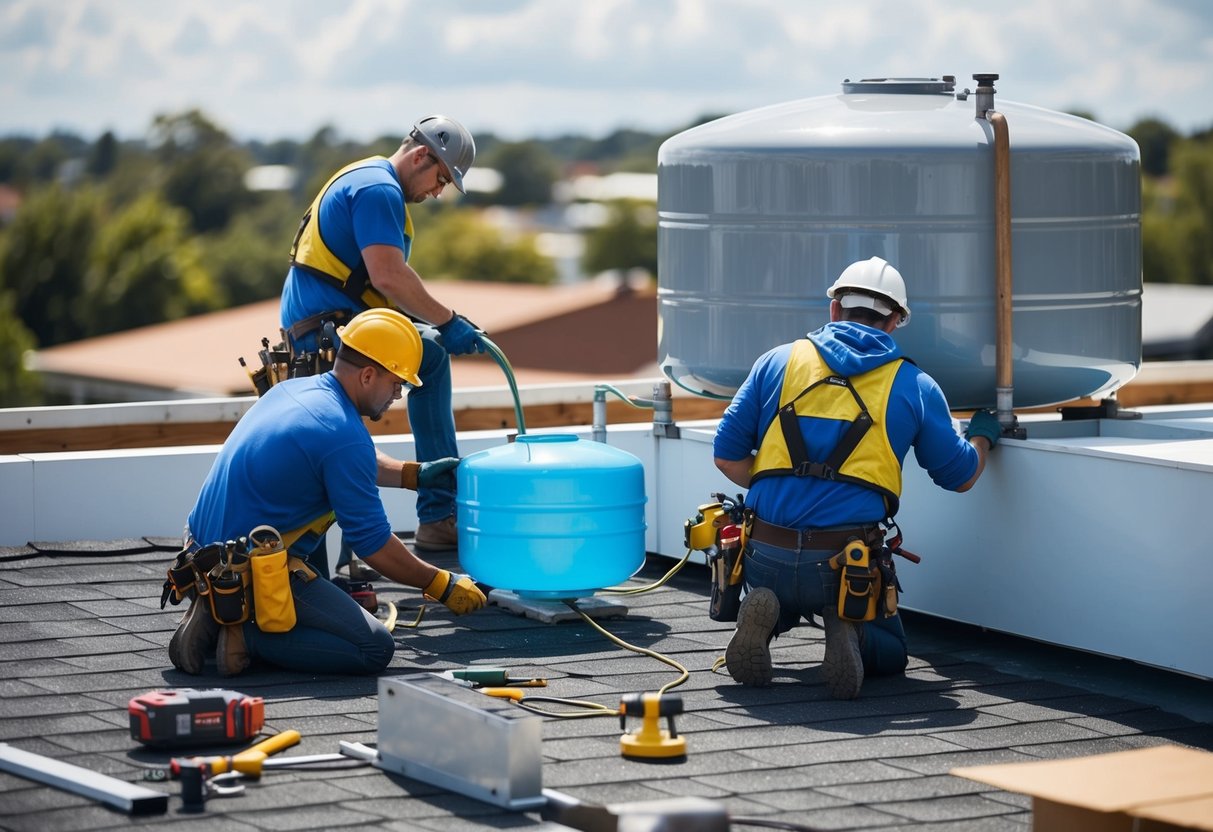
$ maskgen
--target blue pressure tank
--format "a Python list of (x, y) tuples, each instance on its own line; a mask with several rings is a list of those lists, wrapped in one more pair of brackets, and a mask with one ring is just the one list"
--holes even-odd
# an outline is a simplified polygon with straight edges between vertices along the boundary
[(515, 442), (465, 456), (457, 470), (457, 518), (460, 563), (475, 580), (528, 598), (569, 599), (592, 595), (596, 590), (624, 582), (643, 565), (645, 557), (645, 498), (643, 465), (635, 456), (617, 448), (565, 434), (520, 435)]
[[(906, 354), (938, 381), (955, 409), (995, 407), (996, 285), (993, 127), (980, 113), (982, 98), (945, 77), (845, 81), (840, 92), (747, 111), (698, 126), (668, 139), (659, 150), (658, 360), (670, 380), (698, 394), (731, 398), (759, 355), (829, 321), (827, 289), (849, 263), (878, 255), (893, 264), (905, 278), (913, 318), (893, 335)], [(1134, 377), (1141, 362), (1140, 150), (1130, 137), (1087, 119), (991, 97), (989, 107), (1004, 115), (1009, 129), (1012, 266), (1012, 368), (1015, 407), (1039, 406), (1108, 393)]]

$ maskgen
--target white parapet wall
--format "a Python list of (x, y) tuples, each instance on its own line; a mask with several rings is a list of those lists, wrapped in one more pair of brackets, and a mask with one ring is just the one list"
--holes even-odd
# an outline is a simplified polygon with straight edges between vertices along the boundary
[[(923, 557), (920, 565), (898, 560), (904, 607), (960, 622), (1213, 679), (1213, 639), (1207, 621), (1207, 600), (1213, 584), (1213, 565), (1205, 515), (1213, 504), (1213, 405), (1139, 408), (1143, 419), (1066, 421), (1050, 416), (1024, 418), (1029, 438), (999, 443), (981, 480), (969, 493), (957, 494), (936, 487), (908, 456), (900, 521), (908, 548)], [(18, 547), (29, 543), (177, 536), (218, 449), (215, 445), (156, 449), (27, 454), (0, 458), (0, 487), (5, 495), (0, 545)], [(713, 466), (711, 447), (715, 421), (679, 424), (673, 438), (645, 424), (609, 425), (606, 442), (635, 455), (645, 467), (647, 550), (673, 558), (683, 556), (683, 522), (716, 493), (736, 494), (739, 490)], [(397, 488), (381, 492), (393, 529), (415, 529), (413, 494)], [(458, 443), (464, 456), (510, 441), (511, 430), (461, 432)], [(377, 445), (398, 458), (413, 459), (411, 435), (376, 437)], [(589, 425), (531, 431), (572, 434), (590, 440)]]

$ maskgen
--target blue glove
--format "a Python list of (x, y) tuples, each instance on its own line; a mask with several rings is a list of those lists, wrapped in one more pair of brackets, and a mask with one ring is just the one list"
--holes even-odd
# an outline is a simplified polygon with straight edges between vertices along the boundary
[(456, 490), (456, 477), (454, 472), (460, 462), (459, 458), (450, 457), (421, 463), (418, 471), (417, 482), (419, 488), (428, 489), (440, 489), (450, 491)]
[(485, 347), (480, 337), (483, 333), (480, 329), (459, 314), (454, 314), (449, 321), (436, 327), (441, 336), (442, 344), (450, 355), (461, 355), (485, 352)]
[(979, 410), (972, 415), (964, 434), (966, 439), (970, 439), (977, 435), (986, 438), (992, 449), (997, 443), (1001, 435), (1001, 426), (993, 412), (986, 410)]

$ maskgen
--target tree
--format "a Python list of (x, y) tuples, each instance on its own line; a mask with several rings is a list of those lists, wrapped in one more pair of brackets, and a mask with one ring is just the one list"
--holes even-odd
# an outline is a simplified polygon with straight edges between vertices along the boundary
[(1149, 281), (1213, 285), (1213, 141), (1178, 141), (1170, 152), (1171, 175), (1164, 178), (1145, 177), (1143, 183), (1142, 237), (1143, 253), (1143, 275)]
[(1192, 282), (1203, 285), (1213, 285), (1213, 142), (1182, 141), (1174, 146), (1171, 156), (1171, 163), (1177, 185), (1176, 212), (1188, 224), (1185, 246)]
[(417, 230), (419, 241), (413, 248), (409, 263), (426, 279), (458, 279), (518, 283), (550, 283), (557, 277), (554, 262), (536, 251), (534, 235), (525, 234), (507, 240), (498, 229), (481, 219), (474, 211), (467, 209), (452, 209), (432, 212)]
[(1128, 135), (1136, 141), (1140, 149), (1142, 170), (1144, 174), (1157, 177), (1166, 175), (1170, 168), (1169, 158), (1173, 145), (1182, 138), (1180, 134), (1169, 125), (1157, 119), (1147, 118), (1138, 121), (1127, 131)]
[(39, 401), (41, 384), (37, 375), (26, 370), (24, 366), (24, 354), (36, 347), (34, 336), (15, 313), (15, 305), (12, 291), (1, 291), (0, 296), (0, 407), (14, 407), (36, 405)]
[(502, 205), (515, 206), (548, 204), (551, 200), (552, 187), (559, 175), (558, 165), (550, 153), (540, 143), (529, 141), (501, 145), (483, 164), (498, 171), (502, 178), (502, 185), (493, 201)]
[(92, 188), (79, 188), (69, 193), (57, 185), (35, 190), (28, 195), (10, 226), (5, 230), (0, 248), (0, 284), (11, 290), (15, 313), (33, 333), (39, 345), (48, 346), (79, 338), (85, 332), (81, 322), (83, 285), (90, 247), (101, 225), (103, 217), (100, 199)]
[(121, 147), (112, 131), (105, 131), (91, 148), (86, 167), (87, 174), (95, 178), (103, 178), (111, 174), (117, 166)]
[(617, 200), (611, 203), (609, 218), (605, 224), (587, 233), (585, 251), (582, 262), (583, 268), (588, 274), (614, 269), (644, 268), (655, 276), (657, 272), (657, 228), (655, 211), (651, 203), (634, 200)]
[(224, 307), (244, 304), (274, 297), (280, 293), (287, 270), (289, 247), (298, 223), (297, 209), (289, 194), (264, 194), (259, 206), (236, 216), (222, 232), (200, 238), (203, 265), (211, 276)]
[(229, 136), (196, 109), (182, 114), (157, 116), (153, 126), (153, 138), (159, 160), (166, 166), (163, 190), (168, 202), (183, 208), (188, 212), (193, 230), (203, 233), (223, 229), (232, 217), (251, 202), (251, 196), (244, 183), (244, 176), (252, 165), (248, 153), (235, 145)]
[(102, 229), (91, 250), (85, 282), (84, 318), (86, 334), (92, 336), (172, 320), (186, 315), (218, 308), (220, 299), (207, 272), (201, 267), (199, 243), (188, 234), (188, 221), (184, 211), (169, 206), (157, 194), (148, 194), (124, 210)]

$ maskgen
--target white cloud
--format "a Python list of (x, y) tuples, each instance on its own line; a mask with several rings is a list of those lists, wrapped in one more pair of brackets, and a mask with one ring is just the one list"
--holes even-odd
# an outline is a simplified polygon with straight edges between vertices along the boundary
[(1010, 0), (984, 8), (942, 0), (871, 0), (847, 4), (791, 0), (449, 0), (441, 4), (411, 0), (260, 0), (175, 0), (58, 0), (51, 14), (43, 0), (0, 1), (0, 133), (73, 129), (89, 137), (109, 128), (124, 136), (142, 136), (156, 114), (196, 107), (240, 138), (306, 138), (330, 123), (344, 136), (363, 139), (399, 132), (425, 112), (446, 112), (474, 129), (514, 138), (570, 132), (600, 135), (620, 126), (671, 131), (706, 113), (733, 112), (795, 99), (836, 93), (843, 78), (954, 75), (967, 86), (974, 72), (999, 72), (999, 96), (1052, 109), (1082, 108), (1121, 130), (1145, 115), (1162, 117), (1184, 132), (1213, 125), (1213, 3), (1202, 0)]

